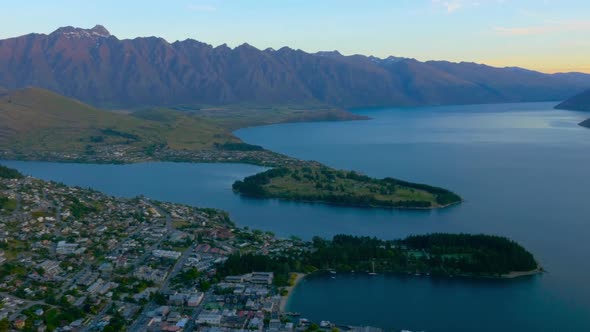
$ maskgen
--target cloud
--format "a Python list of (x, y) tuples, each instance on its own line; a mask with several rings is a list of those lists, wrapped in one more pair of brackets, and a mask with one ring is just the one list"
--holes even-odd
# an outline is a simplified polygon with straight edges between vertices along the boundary
[(190, 4), (187, 6), (188, 10), (198, 12), (212, 12), (217, 10), (218, 9), (214, 6), (209, 4)]
[(452, 13), (456, 11), (464, 6), (464, 1), (460, 0), (443, 1), (441, 0), (432, 0), (432, 3), (436, 6), (445, 8), (448, 13)]
[(498, 35), (505, 36), (523, 36), (540, 35), (554, 33), (584, 31), (590, 31), (590, 21), (575, 21), (573, 22), (548, 22), (544, 25), (521, 27), (499, 27), (493, 28)]
[(453, 13), (461, 9), (472, 7), (477, 7), (481, 5), (493, 4), (501, 5), (509, 1), (507, 0), (431, 0), (432, 4), (436, 7), (444, 8), (447, 13)]

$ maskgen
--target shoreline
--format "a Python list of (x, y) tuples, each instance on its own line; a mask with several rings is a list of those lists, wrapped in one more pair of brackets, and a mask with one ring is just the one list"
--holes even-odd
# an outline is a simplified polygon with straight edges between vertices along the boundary
[[(152, 162), (208, 163), (236, 163), (247, 164), (264, 167), (278, 167), (295, 163), (319, 163), (314, 161), (308, 161), (292, 157), (263, 148), (259, 150), (250, 150), (220, 149), (213, 147), (206, 147), (198, 150), (174, 149), (168, 147), (156, 151), (152, 154), (146, 153), (142, 147), (136, 147), (124, 153), (131, 153), (126, 157), (115, 157), (109, 152), (103, 152), (90, 156), (80, 151), (67, 151), (57, 152), (53, 149), (45, 150), (29, 150), (23, 151), (2, 147), (0, 151), (0, 160), (28, 161), (87, 164), (102, 164), (123, 165)], [(344, 109), (329, 108), (308, 112), (324, 112), (318, 117), (299, 118), (299, 117), (275, 120), (270, 122), (256, 122), (244, 124), (234, 127), (220, 125), (224, 132), (235, 138), (238, 144), (251, 145), (235, 135), (236, 131), (243, 129), (293, 123), (338, 122), (347, 122), (372, 120), (367, 116), (356, 114)]]
[[(13, 158), (4, 156), (0, 150), (0, 162), (4, 161), (11, 162), (32, 162), (51, 163), (70, 164), (93, 165), (112, 165), (121, 166), (156, 163), (191, 164), (239, 164), (255, 166), (270, 169), (278, 167), (272, 163), (260, 163), (249, 160), (207, 160), (155, 159), (137, 160), (129, 162), (112, 160), (108, 161), (104, 160), (94, 161), (90, 161), (74, 159), (70, 160), (58, 159), (41, 159)], [(364, 209), (377, 209), (389, 211), (405, 211), (428, 212), (438, 210), (443, 210), (464, 203), (464, 199), (444, 205), (433, 205), (429, 207), (413, 207), (357, 204), (341, 204), (329, 201), (319, 200), (292, 199), (281, 197), (263, 197), (244, 194), (234, 189), (231, 190), (236, 194), (249, 199), (266, 200), (275, 200), (287, 202), (302, 203), (311, 205), (316, 204), (337, 207)], [(306, 164), (320, 164), (316, 161), (308, 161), (297, 159), (292, 159), (296, 162)], [(293, 157), (284, 156), (288, 159)]]
[[(0, 160), (13, 161), (48, 162), (78, 164), (119, 165), (128, 165), (146, 163), (182, 163), (223, 164), (239, 164), (252, 165), (267, 168), (271, 168), (299, 165), (307, 166), (312, 165), (318, 165), (328, 167), (319, 162), (312, 160), (304, 160), (261, 147), (261, 150), (247, 151), (238, 150), (208, 149), (194, 151), (176, 150), (165, 148), (150, 155), (143, 151), (137, 150), (129, 151), (132, 155), (122, 158), (114, 158), (110, 153), (95, 155), (91, 157), (78, 153), (57, 153), (50, 151), (37, 151), (30, 154), (24, 154), (10, 150), (0, 150)], [(236, 190), (232, 190), (238, 195), (249, 198), (269, 200), (274, 199), (282, 201), (310, 204), (320, 204), (330, 206), (367, 209), (398, 210), (431, 212), (437, 210), (441, 210), (464, 203), (464, 199), (459, 196), (460, 200), (443, 205), (437, 204), (435, 200), (431, 206), (425, 207), (377, 205), (373, 204), (344, 204), (321, 200), (311, 200), (281, 197), (261, 197), (246, 195)], [(249, 126), (241, 126), (237, 128), (224, 128), (237, 139), (239, 144), (249, 144), (234, 134), (238, 130), (253, 127), (258, 127), (291, 123), (340, 122), (361, 121), (372, 120), (366, 116), (348, 112), (346, 117), (307, 118), (303, 119), (298, 118), (270, 123), (260, 123)], [(446, 188), (440, 188), (448, 191)]]
[(300, 203), (311, 204), (318, 204), (337, 207), (353, 208), (364, 209), (373, 209), (390, 210), (403, 210), (422, 211), (427, 212), (437, 210), (441, 210), (449, 208), (463, 203), (465, 202), (464, 198), (459, 201), (443, 205), (439, 205), (428, 207), (400, 207), (376, 205), (350, 204), (341, 204), (328, 201), (319, 200), (292, 199), (281, 197), (266, 197), (256, 196), (244, 194), (234, 189), (233, 192), (241, 196), (252, 199), (267, 200), (276, 200), (280, 201)]
[(280, 312), (284, 314), (287, 306), (288, 301), (293, 293), (294, 290), (297, 286), (307, 275), (308, 274), (300, 273), (294, 273), (296, 276), (293, 282), (293, 285), (286, 287), (287, 294), (283, 296), (281, 296), (280, 305)]
[[(365, 272), (336, 271), (338, 274), (347, 275), (367, 277), (372, 278), (376, 276), (391, 276), (415, 278), (427, 278), (434, 279), (432, 278), (455, 279), (459, 280), (462, 279), (485, 280), (511, 280), (523, 277), (532, 276), (548, 272), (541, 266), (537, 268), (529, 271), (513, 271), (502, 275), (496, 274), (479, 275), (467, 274), (431, 274), (421, 273), (417, 275), (411, 271), (393, 271), (379, 272), (375, 275), (371, 275)], [(303, 277), (325, 273), (327, 274), (328, 270), (319, 270), (312, 273), (303, 275)], [(289, 287), (289, 292), (293, 288)], [(299, 278), (296, 282), (300, 282)], [(287, 296), (290, 296), (290, 292)]]
[(515, 272), (517, 271), (510, 272), (501, 276), (502, 279), (513, 279), (522, 277), (531, 276), (544, 273), (546, 272), (540, 265), (539, 267), (533, 270), (529, 271), (525, 271)]

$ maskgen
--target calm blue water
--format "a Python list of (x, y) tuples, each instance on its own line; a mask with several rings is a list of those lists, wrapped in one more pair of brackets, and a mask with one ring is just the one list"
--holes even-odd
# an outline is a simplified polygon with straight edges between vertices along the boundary
[(290, 310), (302, 312), (306, 318), (354, 324), (369, 324), (391, 329), (406, 328), (431, 331), (590, 331), (590, 288), (587, 281), (590, 274), (590, 203), (590, 178), (587, 173), (590, 157), (590, 130), (576, 126), (589, 114), (552, 110), (553, 104), (537, 103), (400, 109), (357, 110), (374, 120), (354, 122), (291, 124), (246, 129), (236, 132), (244, 141), (300, 158), (317, 160), (334, 167), (359, 170), (371, 176), (390, 176), (447, 187), (461, 194), (467, 201), (462, 205), (439, 211), (395, 211), (346, 208), (240, 198), (231, 192), (231, 184), (237, 179), (258, 172), (261, 168), (244, 165), (211, 165), (156, 163), (122, 166), (11, 162), (7, 164), (35, 176), (75, 185), (90, 186), (114, 195), (129, 196), (141, 194), (158, 199), (227, 209), (238, 224), (273, 231), (281, 236), (296, 235), (308, 238), (314, 235), (328, 236), (339, 233), (374, 235), (383, 238), (398, 238), (411, 233), (450, 232), (492, 233), (511, 237), (531, 249), (549, 273), (542, 276), (513, 281), (484, 281), (393, 277), (339, 276), (335, 279), (317, 278), (306, 280), (297, 288), (290, 302)]

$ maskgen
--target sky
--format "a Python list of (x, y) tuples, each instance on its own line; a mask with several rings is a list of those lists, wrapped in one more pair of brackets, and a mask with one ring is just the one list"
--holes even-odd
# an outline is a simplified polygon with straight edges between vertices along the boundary
[(159, 36), (171, 42), (191, 38), (217, 46), (225, 43), (232, 47), (247, 43), (261, 49), (287, 46), (309, 52), (337, 50), (346, 55), (355, 54), (373, 55), (378, 57), (397, 56), (415, 58), (419, 60), (440, 60), (478, 62), (496, 66), (518, 66), (545, 72), (562, 72), (577, 71), (590, 73), (590, 1), (586, 0), (115, 0), (84, 1), (58, 0), (1, 0), (0, 5), (3, 15), (0, 32), (1, 39), (19, 36), (33, 32), (49, 33), (62, 26), (72, 26), (90, 28), (101, 23), (114, 35), (121, 39), (149, 36)]

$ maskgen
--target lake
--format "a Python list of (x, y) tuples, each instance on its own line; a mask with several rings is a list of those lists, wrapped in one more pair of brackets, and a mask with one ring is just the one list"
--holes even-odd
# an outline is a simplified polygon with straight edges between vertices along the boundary
[(590, 158), (590, 130), (576, 125), (590, 114), (553, 110), (554, 103), (512, 104), (354, 110), (373, 119), (368, 121), (285, 124), (239, 130), (235, 133), (247, 142), (302, 159), (313, 159), (334, 167), (361, 171), (371, 176), (384, 177), (388, 176), (445, 187), (463, 195), (465, 203), (444, 210), (410, 211), (347, 208), (269, 200), (244, 199), (230, 192), (233, 181), (260, 171), (260, 167), (245, 165), (231, 165), (152, 163), (132, 165), (92, 165), (25, 162), (5, 162), (9, 166), (40, 178), (56, 180), (72, 185), (89, 186), (113, 195), (130, 196), (141, 194), (157, 199), (225, 209), (239, 225), (272, 231), (281, 236), (296, 235), (306, 238), (316, 235), (329, 236), (340, 233), (375, 236), (391, 239), (417, 233), (440, 232), (488, 233), (508, 236), (531, 250), (549, 273), (540, 276), (509, 281), (474, 280), (395, 276), (340, 275), (333, 279), (319, 276), (305, 280), (296, 289), (289, 303), (289, 310), (301, 312), (305, 318), (355, 325), (372, 325), (390, 329), (408, 329), (432, 331), (590, 331), (590, 288), (587, 281), (589, 276), (590, 230), (590, 179), (587, 175)]

